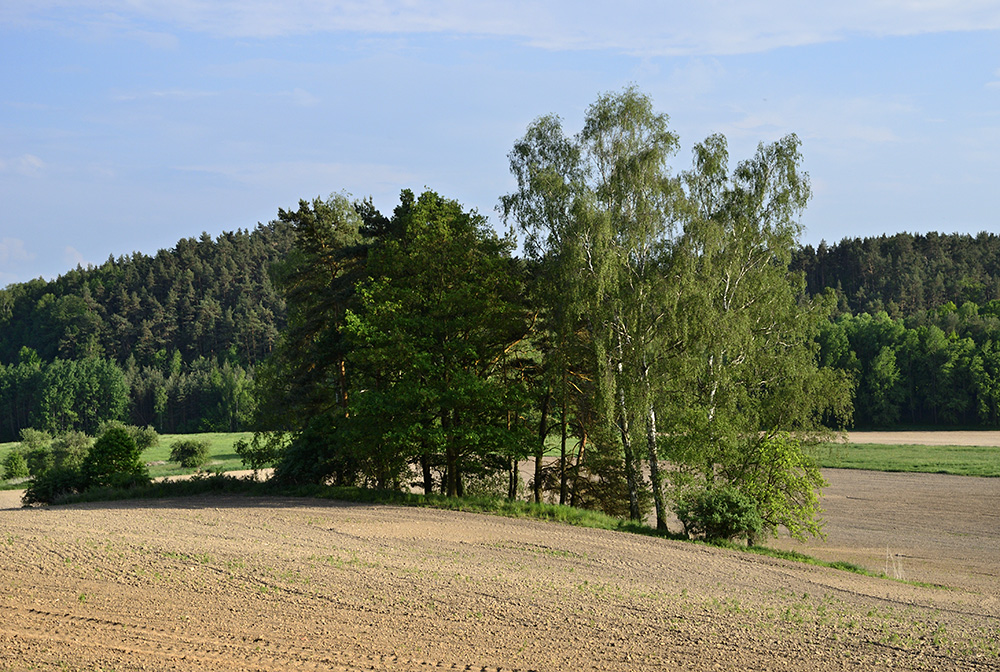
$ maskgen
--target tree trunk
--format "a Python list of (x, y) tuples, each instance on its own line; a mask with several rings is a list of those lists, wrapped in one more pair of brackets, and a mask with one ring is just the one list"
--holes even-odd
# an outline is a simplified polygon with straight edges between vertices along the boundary
[(622, 337), (618, 333), (617, 338), (617, 349), (618, 353), (616, 386), (618, 395), (618, 428), (622, 438), (627, 485), (629, 493), (629, 501), (630, 519), (638, 522), (641, 518), (638, 499), (639, 476), (630, 436), (630, 417), (626, 401), (624, 383), (624, 371)]
[(629, 493), (629, 502), (630, 520), (639, 521), (641, 516), (638, 499), (638, 472), (631, 442), (629, 424), (624, 399), (624, 392), (620, 392), (618, 429), (622, 437), (627, 486)]
[(457, 458), (456, 452), (453, 446), (448, 446), (446, 450), (447, 472), (447, 497), (455, 497), (458, 493), (458, 481)]
[(508, 500), (514, 501), (517, 496), (517, 489), (519, 473), (518, 470), (518, 461), (513, 458), (509, 458), (509, 465)]
[(459, 487), (458, 460), (458, 451), (451, 438), (451, 429), (455, 424), (449, 412), (445, 411), (441, 415), (442, 428), (444, 431), (446, 446), (445, 454), (446, 460), (446, 473), (447, 489), (446, 493), (448, 497), (453, 497), (457, 496)]
[(564, 391), (561, 413), (560, 462), (560, 497), (559, 501), (560, 505), (566, 504), (568, 495), (567, 468), (567, 423), (565, 393)]
[(580, 468), (583, 463), (587, 438), (586, 430), (581, 424), (581, 429), (580, 442), (575, 460), (576, 469), (574, 479), (574, 486), (571, 491), (570, 506), (577, 506), (577, 491), (579, 486), (578, 482), (580, 477)]
[(657, 530), (667, 531), (666, 516), (662, 488), (662, 484), (659, 471), (656, 441), (656, 418), (654, 406), (650, 402), (648, 411), (647, 428), (647, 446), (653, 495), (656, 512)]
[(644, 355), (643, 374), (646, 390), (646, 402), (648, 406), (647, 423), (647, 448), (653, 495), (656, 513), (657, 530), (667, 531), (666, 515), (658, 462), (656, 415), (653, 400), (649, 372), (649, 368)]
[(345, 410), (345, 415), (349, 415), (348, 409), (349, 405), (348, 387), (346, 369), (346, 362), (344, 358), (340, 358), (338, 365), (338, 372), (340, 391), (340, 406)]
[(433, 479), (430, 464), (430, 455), (427, 453), (423, 453), (420, 458), (420, 463), (422, 471), (423, 483), (425, 494), (431, 494), (433, 490)]
[(538, 436), (539, 440), (536, 448), (535, 459), (535, 467), (533, 487), (533, 494), (535, 503), (541, 503), (542, 473), (542, 462), (544, 454), (545, 442), (548, 432), (548, 411), (551, 394), (551, 389), (547, 389), (542, 399), (541, 416), (538, 429)]

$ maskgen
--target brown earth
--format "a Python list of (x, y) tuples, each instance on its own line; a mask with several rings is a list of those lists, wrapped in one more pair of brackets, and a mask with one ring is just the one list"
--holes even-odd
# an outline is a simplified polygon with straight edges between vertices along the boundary
[(826, 470), (827, 541), (804, 545), (782, 538), (772, 544), (934, 585), (917, 585), (673, 541), (524, 520), (430, 510), (291, 499), (215, 497), (0, 511), (0, 670), (405, 670), (746, 670), (1000, 670), (1000, 479)]
[(852, 431), (847, 433), (847, 440), (852, 443), (865, 443), (891, 445), (939, 445), (1000, 447), (1000, 431)]

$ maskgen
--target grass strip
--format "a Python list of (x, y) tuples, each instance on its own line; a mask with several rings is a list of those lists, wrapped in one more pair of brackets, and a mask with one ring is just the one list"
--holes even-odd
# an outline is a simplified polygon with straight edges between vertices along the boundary
[(1000, 448), (984, 446), (940, 446), (905, 444), (897, 445), (875, 444), (825, 443), (811, 448), (811, 454), (822, 468), (860, 469), (889, 472), (934, 473), (983, 477), (1000, 477)]

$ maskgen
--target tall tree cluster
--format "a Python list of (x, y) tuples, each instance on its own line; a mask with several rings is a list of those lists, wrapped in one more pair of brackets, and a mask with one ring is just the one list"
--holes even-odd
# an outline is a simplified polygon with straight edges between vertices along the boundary
[[(288, 301), (289, 324), (262, 376), (262, 411), (293, 438), (278, 461), (276, 478), (405, 487), (413, 480), (427, 490), (459, 495), (494, 477), (505, 480), (510, 497), (516, 494), (516, 461), (530, 455), (535, 457), (534, 498), (551, 491), (561, 502), (600, 508), (637, 519), (654, 509), (659, 527), (665, 527), (669, 509), (695, 492), (735, 491), (759, 513), (767, 531), (783, 526), (795, 534), (814, 533), (819, 472), (802, 454), (801, 441), (850, 416), (849, 377), (821, 364), (816, 336), (834, 308), (832, 301), (808, 299), (800, 276), (788, 271), (809, 189), (794, 135), (764, 146), (730, 172), (725, 138), (715, 135), (696, 147), (694, 166), (675, 174), (670, 166), (679, 141), (648, 97), (634, 89), (602, 96), (590, 107), (582, 131), (566, 136), (557, 116), (536, 119), (509, 155), (517, 190), (501, 199), (500, 212), (525, 235), (525, 259), (512, 258), (513, 240), (490, 231), (483, 218), (432, 192), (404, 193), (392, 217), (383, 217), (367, 203), (350, 204), (344, 197), (301, 203), (299, 211), (278, 213), (296, 234), (295, 248), (275, 276)], [(559, 454), (554, 466), (542, 459), (550, 450)]]
[(513, 472), (525, 440), (519, 348), (528, 331), (528, 314), (520, 287), (521, 273), (510, 253), (513, 241), (496, 236), (484, 218), (429, 190), (418, 196), (406, 191), (391, 218), (384, 218), (367, 204), (352, 205), (344, 196), (301, 203), (298, 212), (279, 212), (279, 217), (293, 225), (299, 244), (275, 274), (288, 299), (289, 324), (262, 375), (262, 417), (294, 433), (279, 465), (275, 478), (293, 481), (365, 482), (378, 487), (401, 487), (409, 482), (411, 468), (418, 467), (423, 488), (461, 495), (469, 483), (499, 470)]
[[(588, 343), (597, 409), (591, 417), (592, 454), (603, 454), (602, 470), (621, 469), (631, 518), (641, 518), (643, 501), (652, 499), (659, 527), (665, 526), (667, 500), (679, 501), (690, 490), (733, 487), (753, 495), (769, 527), (785, 526), (794, 534), (814, 531), (815, 493), (820, 477), (787, 432), (803, 436), (822, 431), (824, 419), (850, 417), (848, 378), (819, 364), (811, 340), (829, 313), (829, 306), (804, 299), (801, 282), (786, 269), (799, 232), (798, 216), (809, 197), (807, 176), (801, 172), (797, 138), (791, 136), (759, 148), (756, 155), (729, 172), (725, 139), (715, 135), (696, 147), (694, 167), (675, 176), (668, 167), (678, 142), (664, 115), (654, 112), (650, 99), (634, 89), (600, 97), (589, 109), (583, 130), (572, 139), (563, 134), (557, 117), (538, 119), (510, 155), (519, 190), (501, 200), (504, 214), (528, 231), (529, 251), (555, 284), (567, 284), (566, 316), (553, 315), (549, 325), (572, 324)], [(550, 368), (559, 369), (570, 358), (552, 349)], [(773, 452), (783, 452), (782, 473), (775, 473)]]

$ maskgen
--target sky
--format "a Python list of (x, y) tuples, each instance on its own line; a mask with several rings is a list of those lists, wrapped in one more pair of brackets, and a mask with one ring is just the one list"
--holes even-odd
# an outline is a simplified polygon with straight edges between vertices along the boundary
[(151, 255), (183, 238), (252, 228), (305, 200), (341, 192), (372, 200), (383, 213), (391, 213), (402, 189), (433, 190), (487, 216), (498, 230), (506, 230), (495, 210), (499, 197), (515, 189), (506, 155), (536, 117), (557, 113), (570, 134), (580, 131), (588, 106), (602, 94), (635, 86), (653, 100), (682, 141), (671, 167), (677, 172), (690, 168), (692, 146), (715, 132), (727, 136), (732, 164), (752, 156), (758, 145), (797, 133), (814, 196), (802, 217), (803, 244), (901, 232), (1000, 232), (1000, 0), (680, 1), (494, 0), (1, 0), (0, 5), (0, 287), (139, 252)]

